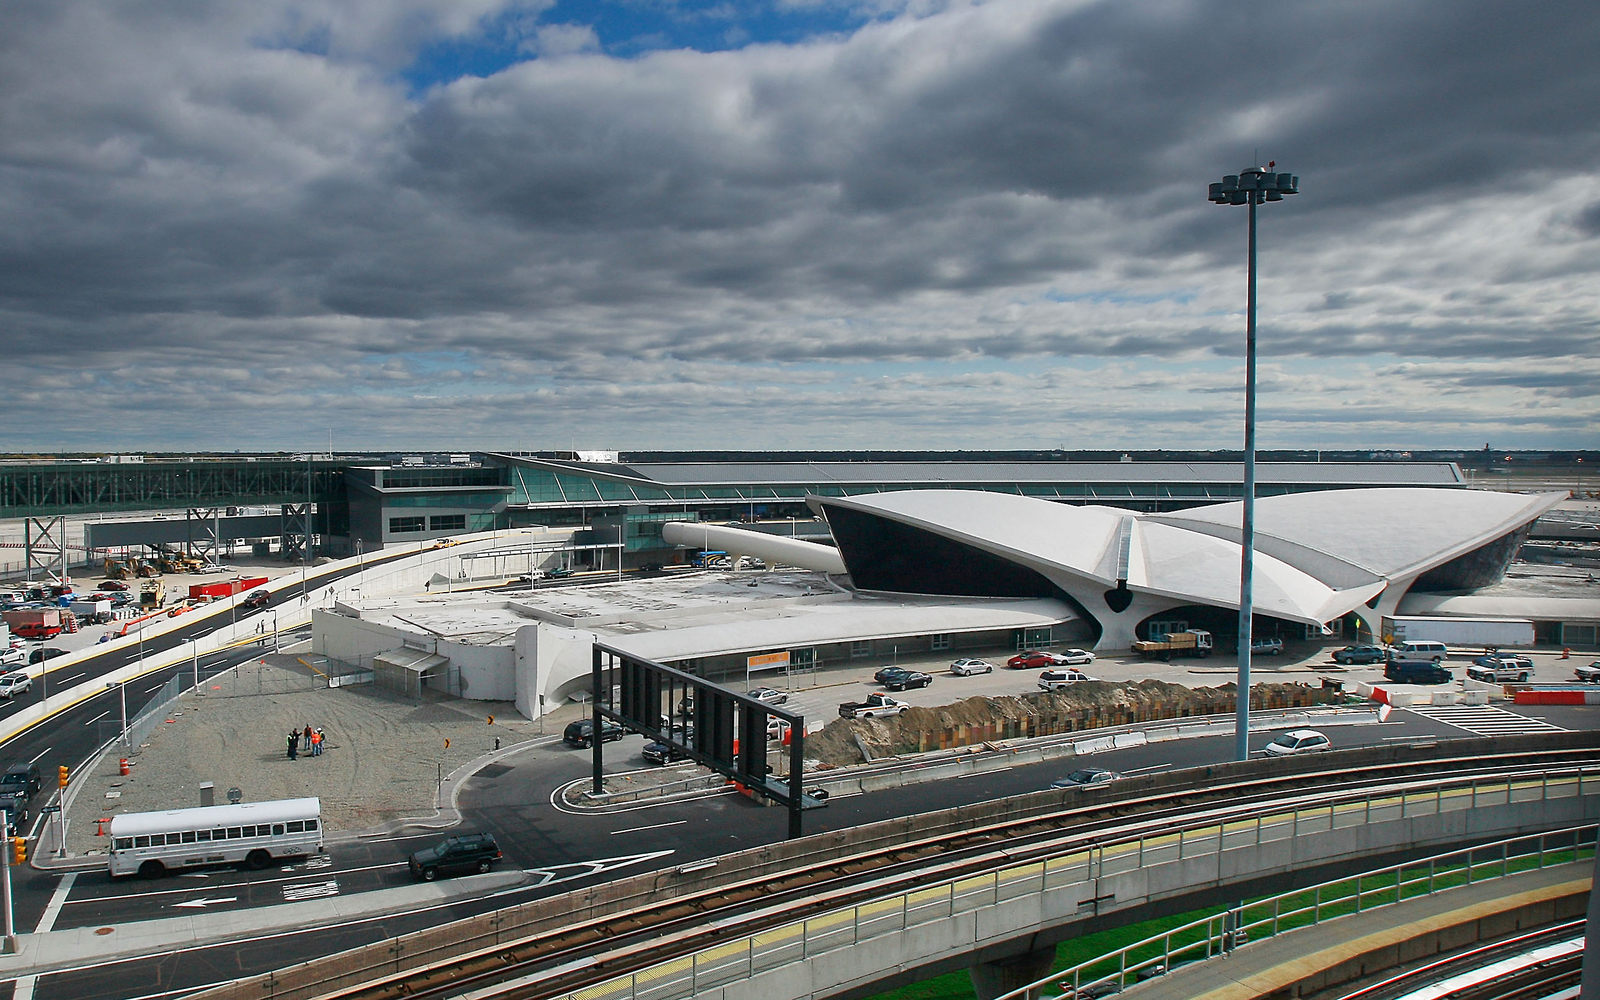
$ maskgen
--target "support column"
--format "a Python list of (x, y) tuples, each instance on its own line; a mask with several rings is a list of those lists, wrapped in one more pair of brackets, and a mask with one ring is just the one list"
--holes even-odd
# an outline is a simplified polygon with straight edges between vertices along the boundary
[[(981, 962), (969, 967), (969, 974), (978, 1000), (989, 1000), (1025, 986), (1048, 975), (1056, 957), (1056, 947), (1050, 946), (1022, 954), (988, 962)], [(1028, 993), (1028, 1000), (1037, 1000), (1043, 995), (1041, 989)]]

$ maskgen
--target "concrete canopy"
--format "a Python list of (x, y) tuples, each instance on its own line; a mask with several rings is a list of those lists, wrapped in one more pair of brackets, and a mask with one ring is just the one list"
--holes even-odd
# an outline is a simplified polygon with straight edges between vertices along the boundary
[[(995, 557), (1032, 574), (1006, 578), (1006, 587), (1040, 578), (1069, 596), (1102, 626), (1099, 649), (1130, 645), (1137, 623), (1161, 611), (1193, 604), (1238, 610), (1240, 503), (1227, 503), (1171, 514), (1143, 514), (1098, 506), (1072, 506), (1031, 497), (962, 490), (914, 490), (851, 498), (809, 498), (828, 518), (843, 557), (859, 587), (907, 593), (959, 593), (948, 566), (970, 552), (974, 568)], [(1418, 576), (1519, 530), (1557, 503), (1565, 494), (1525, 495), (1439, 489), (1356, 489), (1285, 495), (1258, 499), (1255, 607), (1259, 613), (1317, 626), (1364, 606), (1398, 583), (1393, 602)], [(974, 581), (974, 592), (995, 596), (994, 582)], [(904, 550), (920, 546), (929, 554), (921, 564)], [(878, 565), (892, 552), (893, 570)]]

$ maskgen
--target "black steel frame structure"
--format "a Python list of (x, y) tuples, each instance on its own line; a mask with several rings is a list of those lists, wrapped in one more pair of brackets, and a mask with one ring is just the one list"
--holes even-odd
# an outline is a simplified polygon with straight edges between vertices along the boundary
[[(594, 795), (603, 794), (603, 725), (608, 720), (674, 748), (682, 755), (732, 779), (751, 791), (789, 809), (789, 838), (802, 836), (801, 814), (804, 810), (825, 807), (825, 794), (808, 794), (803, 789), (804, 716), (727, 689), (710, 681), (597, 642), (593, 647), (592, 674), (592, 771)], [(777, 718), (789, 726), (789, 772), (785, 781), (773, 777), (768, 762), (768, 718)], [(693, 740), (688, 739), (684, 725), (673, 721), (686, 699), (692, 704)]]

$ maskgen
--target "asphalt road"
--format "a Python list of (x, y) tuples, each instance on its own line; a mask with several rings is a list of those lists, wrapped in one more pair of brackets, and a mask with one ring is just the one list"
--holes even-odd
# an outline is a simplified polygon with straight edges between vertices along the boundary
[[(450, 920), (650, 869), (672, 867), (785, 838), (787, 813), (733, 794), (618, 813), (573, 815), (552, 805), (553, 789), (589, 773), (589, 752), (569, 749), (552, 738), (469, 781), (461, 794), (464, 828), (494, 832), (505, 854), (504, 867), (552, 870), (558, 880), (437, 908), (356, 921), (338, 927), (270, 936), (252, 941), (108, 963), (41, 978), (32, 995), (43, 1000), (170, 997), (217, 981), (268, 970)], [(79, 874), (64, 898), (55, 927), (92, 926), (190, 913), (197, 909), (279, 905), (319, 886), (342, 895), (405, 884), (404, 856), (441, 836), (429, 835), (331, 846), (327, 857), (264, 872), (221, 869), (153, 882), (113, 881), (101, 873)], [(834, 800), (827, 809), (806, 814), (806, 833), (822, 832), (1040, 789), (1072, 767), (1062, 761)], [(1095, 755), (1090, 763), (1134, 774), (1230, 760), (1231, 736), (1137, 747)], [(1471, 736), (1459, 725), (1398, 710), (1385, 725), (1338, 727), (1327, 730), (1338, 747)], [(26, 915), (19, 914), (18, 927), (32, 928), (60, 877), (32, 872), (23, 879)], [(605, 746), (612, 767), (636, 767), (642, 738), (634, 736)], [(1536, 716), (1566, 729), (1593, 725), (1584, 709), (1539, 709)], [(1534, 712), (1483, 715), (1488, 724), (1536, 725)], [(592, 864), (609, 860), (620, 867), (612, 874), (590, 874)], [(1265, 734), (1251, 738), (1255, 749), (1271, 738)]]

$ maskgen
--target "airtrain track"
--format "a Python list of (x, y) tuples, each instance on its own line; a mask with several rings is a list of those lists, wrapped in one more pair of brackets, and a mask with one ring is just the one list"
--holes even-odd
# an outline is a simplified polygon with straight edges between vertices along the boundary
[(1409, 997), (1448, 997), (1452, 1000), (1542, 1000), (1563, 995), (1578, 985), (1582, 966), (1582, 947), (1551, 949), (1583, 937), (1585, 920), (1577, 919), (1523, 933), (1451, 954), (1351, 991), (1337, 990), (1318, 995), (1331, 1000), (1402, 1000)]
[(912, 889), (1077, 850), (1176, 831), (1178, 824), (1232, 819), (1345, 795), (1401, 788), (1416, 783), (1538, 777), (1542, 772), (1600, 764), (1600, 747), (1577, 747), (1542, 751), (1470, 754), (1285, 775), (1220, 777), (1206, 784), (1209, 769), (1193, 784), (1166, 792), (1141, 794), (1100, 805), (1069, 808), (799, 866), (789, 871), (642, 903), (620, 912), (574, 923), (354, 986), (329, 986), (325, 991), (293, 993), (333, 1000), (442, 1000), (457, 997), (543, 998), (565, 996), (585, 987), (770, 927)]

